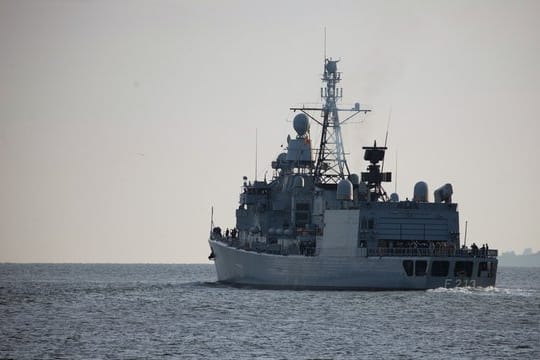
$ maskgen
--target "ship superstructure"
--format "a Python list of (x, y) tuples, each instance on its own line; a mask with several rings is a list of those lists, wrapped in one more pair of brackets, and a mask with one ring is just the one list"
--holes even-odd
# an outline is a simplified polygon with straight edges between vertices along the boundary
[[(495, 284), (497, 264), (497, 251), (484, 246), (467, 248), (460, 243), (458, 207), (452, 200), (453, 187), (447, 183), (434, 192), (434, 201), (429, 201), (427, 183), (417, 182), (412, 200), (400, 201), (398, 194), (387, 195), (382, 184), (391, 181), (391, 173), (382, 171), (386, 146), (363, 146), (366, 169), (358, 175), (350, 172), (346, 159), (341, 130), (341, 125), (356, 115), (370, 112), (356, 103), (352, 108), (340, 109), (338, 103), (344, 93), (338, 86), (341, 79), (336, 60), (326, 59), (322, 79), (324, 86), (321, 90), (322, 106), (291, 108), (295, 113), (293, 124), (296, 134), (294, 138), (288, 137), (286, 149), (271, 164), (274, 174), (271, 181), (250, 181), (244, 176), (234, 228), (225, 230), (213, 225), (209, 241), (219, 281), (240, 285), (300, 288), (411, 289), (463, 286), (491, 286)], [(310, 123), (321, 125), (321, 135), (318, 148), (314, 151), (310, 134)], [(341, 121), (339, 113), (347, 113)]]

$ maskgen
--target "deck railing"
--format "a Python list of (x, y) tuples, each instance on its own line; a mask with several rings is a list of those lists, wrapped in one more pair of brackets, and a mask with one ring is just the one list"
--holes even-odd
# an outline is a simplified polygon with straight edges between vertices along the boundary
[[(494, 249), (466, 249), (454, 249), (450, 247), (431, 248), (421, 247), (393, 248), (361, 248), (367, 250), (364, 254), (368, 256), (380, 256), (421, 257), (498, 257), (498, 250)], [(213, 239), (221, 242), (235, 248), (262, 253), (267, 253), (281, 255), (295, 255), (318, 256), (316, 246), (302, 244), (298, 245), (294, 244), (287, 246), (283, 246), (279, 243), (269, 244), (259, 242), (245, 243), (238, 238), (219, 236), (214, 236)]]
[(246, 243), (237, 238), (213, 236), (212, 239), (226, 244), (229, 246), (248, 251), (252, 251), (262, 253), (266, 253), (280, 255), (295, 255), (316, 256), (316, 247), (305, 244), (293, 244), (286, 246), (282, 246), (281, 244), (277, 243), (270, 244), (259, 242)]
[(447, 257), (498, 257), (498, 250), (494, 249), (488, 249), (487, 251), (484, 249), (463, 249), (441, 248), (419, 248), (410, 247), (406, 248), (368, 248), (368, 256), (404, 256), (419, 257), (424, 256)]

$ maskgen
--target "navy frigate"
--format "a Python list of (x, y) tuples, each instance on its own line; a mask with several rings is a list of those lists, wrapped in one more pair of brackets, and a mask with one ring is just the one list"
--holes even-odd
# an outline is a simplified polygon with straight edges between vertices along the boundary
[[(420, 181), (415, 185), (412, 199), (400, 200), (398, 194), (387, 195), (382, 184), (392, 180), (392, 174), (383, 170), (386, 146), (363, 146), (366, 169), (358, 175), (349, 170), (344, 149), (341, 128), (344, 123), (356, 115), (371, 112), (358, 103), (346, 108), (337, 108), (343, 93), (339, 85), (343, 74), (338, 71), (338, 61), (327, 57), (324, 62), (321, 93), (322, 105), (315, 107), (294, 107), (293, 126), (297, 136), (287, 138), (287, 147), (271, 164), (274, 173), (270, 181), (244, 178), (234, 227), (223, 229), (212, 222), (209, 240), (211, 251), (209, 258), (214, 261), (219, 282), (242, 286), (303, 289), (345, 289), (396, 290), (467, 286), (484, 287), (495, 285), (497, 269), (497, 250), (489, 248), (488, 244), (467, 246), (461, 240), (457, 204), (452, 201), (453, 188), (451, 184), (445, 184), (434, 191), (434, 200), (430, 202), (427, 183)], [(313, 148), (309, 128), (312, 123), (322, 127), (318, 146)]]

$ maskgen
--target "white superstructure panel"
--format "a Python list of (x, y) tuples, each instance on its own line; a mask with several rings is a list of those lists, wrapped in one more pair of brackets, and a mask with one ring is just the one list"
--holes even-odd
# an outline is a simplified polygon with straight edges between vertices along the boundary
[(359, 219), (360, 210), (326, 210), (324, 214), (324, 227), (322, 240), (318, 244), (318, 251), (321, 256), (343, 256), (345, 257), (356, 256), (356, 251), (358, 239)]

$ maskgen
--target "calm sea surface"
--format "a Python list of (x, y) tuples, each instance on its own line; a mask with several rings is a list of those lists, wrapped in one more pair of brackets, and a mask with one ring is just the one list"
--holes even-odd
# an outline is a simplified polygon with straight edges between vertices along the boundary
[(484, 289), (439, 289), (427, 291), (395, 292), (302, 291), (239, 289), (216, 284), (213, 265), (92, 265), (0, 264), (0, 358), (33, 359), (51, 358), (84, 359), (92, 358), (273, 359), (439, 358), (498, 359), (519, 358), (540, 359), (540, 268), (499, 268), (497, 288)]

